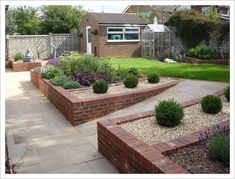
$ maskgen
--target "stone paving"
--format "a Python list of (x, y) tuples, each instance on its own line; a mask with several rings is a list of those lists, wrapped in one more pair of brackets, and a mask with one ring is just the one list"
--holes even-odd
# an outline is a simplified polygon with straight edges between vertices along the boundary
[(198, 98), (224, 88), (227, 84), (218, 82), (212, 82), (193, 80), (185, 80), (179, 84), (158, 95), (144, 101), (102, 117), (75, 127), (72, 126), (65, 118), (47, 99), (30, 81), (30, 76), (29, 72), (14, 72), (7, 70), (5, 75), (6, 81), (6, 134), (10, 160), (11, 164), (16, 164), (16, 169), (18, 173), (69, 173), (73, 174), (80, 173), (119, 173), (117, 169), (98, 151), (96, 121), (104, 119), (113, 118), (144, 111), (151, 110), (160, 100), (168, 98), (174, 98), (180, 102)]

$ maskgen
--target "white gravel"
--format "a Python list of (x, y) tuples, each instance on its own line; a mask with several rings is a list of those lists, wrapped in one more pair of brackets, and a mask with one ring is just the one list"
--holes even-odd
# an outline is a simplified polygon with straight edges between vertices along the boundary
[(110, 86), (107, 92), (108, 93), (102, 94), (98, 94), (94, 93), (92, 88), (88, 88), (84, 90), (85, 89), (79, 90), (74, 90), (70, 92), (78, 98), (80, 99), (95, 98), (93, 97), (107, 96), (113, 94), (118, 94), (127, 92), (132, 91), (136, 91), (153, 87), (163, 85), (163, 84), (175, 81), (177, 80), (170, 78), (160, 78), (160, 79), (159, 83), (153, 84), (147, 82), (149, 81), (145, 80), (139, 81), (139, 83), (137, 87), (135, 88), (127, 88), (122, 84), (114, 86)]
[(119, 125), (122, 127), (138, 138), (142, 140), (149, 145), (152, 145), (157, 143), (171, 140), (176, 138), (180, 136), (189, 134), (210, 126), (217, 124), (222, 121), (229, 120), (229, 115), (230, 117), (229, 110), (230, 112), (229, 103), (226, 102), (224, 98), (223, 99), (223, 107), (222, 111), (215, 115), (211, 114), (207, 114), (202, 111), (201, 106), (200, 104), (195, 105), (188, 107), (184, 109), (184, 113), (185, 115), (181, 122), (181, 124), (175, 127), (171, 128), (158, 125), (155, 116), (144, 118), (131, 122), (123, 123)]

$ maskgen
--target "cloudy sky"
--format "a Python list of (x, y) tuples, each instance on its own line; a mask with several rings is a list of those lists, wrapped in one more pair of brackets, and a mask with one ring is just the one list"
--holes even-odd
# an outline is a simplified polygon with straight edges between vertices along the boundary
[(102, 9), (105, 13), (106, 12), (120, 13), (129, 5), (123, 4), (116, 4), (114, 5), (111, 4), (107, 5), (83, 5), (84, 9), (94, 12), (102, 12)]

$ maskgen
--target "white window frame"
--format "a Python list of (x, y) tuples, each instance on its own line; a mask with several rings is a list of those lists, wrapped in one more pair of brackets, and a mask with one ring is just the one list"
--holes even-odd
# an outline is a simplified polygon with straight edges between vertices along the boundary
[[(107, 42), (136, 42), (140, 41), (140, 28), (138, 27), (107, 27)], [(121, 34), (123, 34), (123, 38), (122, 40), (112, 40), (108, 39), (108, 34), (118, 34), (116, 33)], [(123, 39), (125, 38), (125, 34), (137, 34), (138, 32), (138, 39), (133, 40), (135, 39), (132, 39), (131, 40)], [(122, 29), (122, 32), (118, 31), (111, 31), (110, 33), (109, 29)], [(138, 31), (126, 31), (126, 29), (138, 29)]]

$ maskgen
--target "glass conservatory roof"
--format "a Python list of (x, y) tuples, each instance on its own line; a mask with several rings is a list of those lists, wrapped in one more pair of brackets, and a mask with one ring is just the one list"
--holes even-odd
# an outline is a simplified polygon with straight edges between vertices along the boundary
[(153, 32), (170, 32), (170, 31), (165, 25), (161, 24), (148, 24), (145, 29), (148, 30), (152, 31)]

